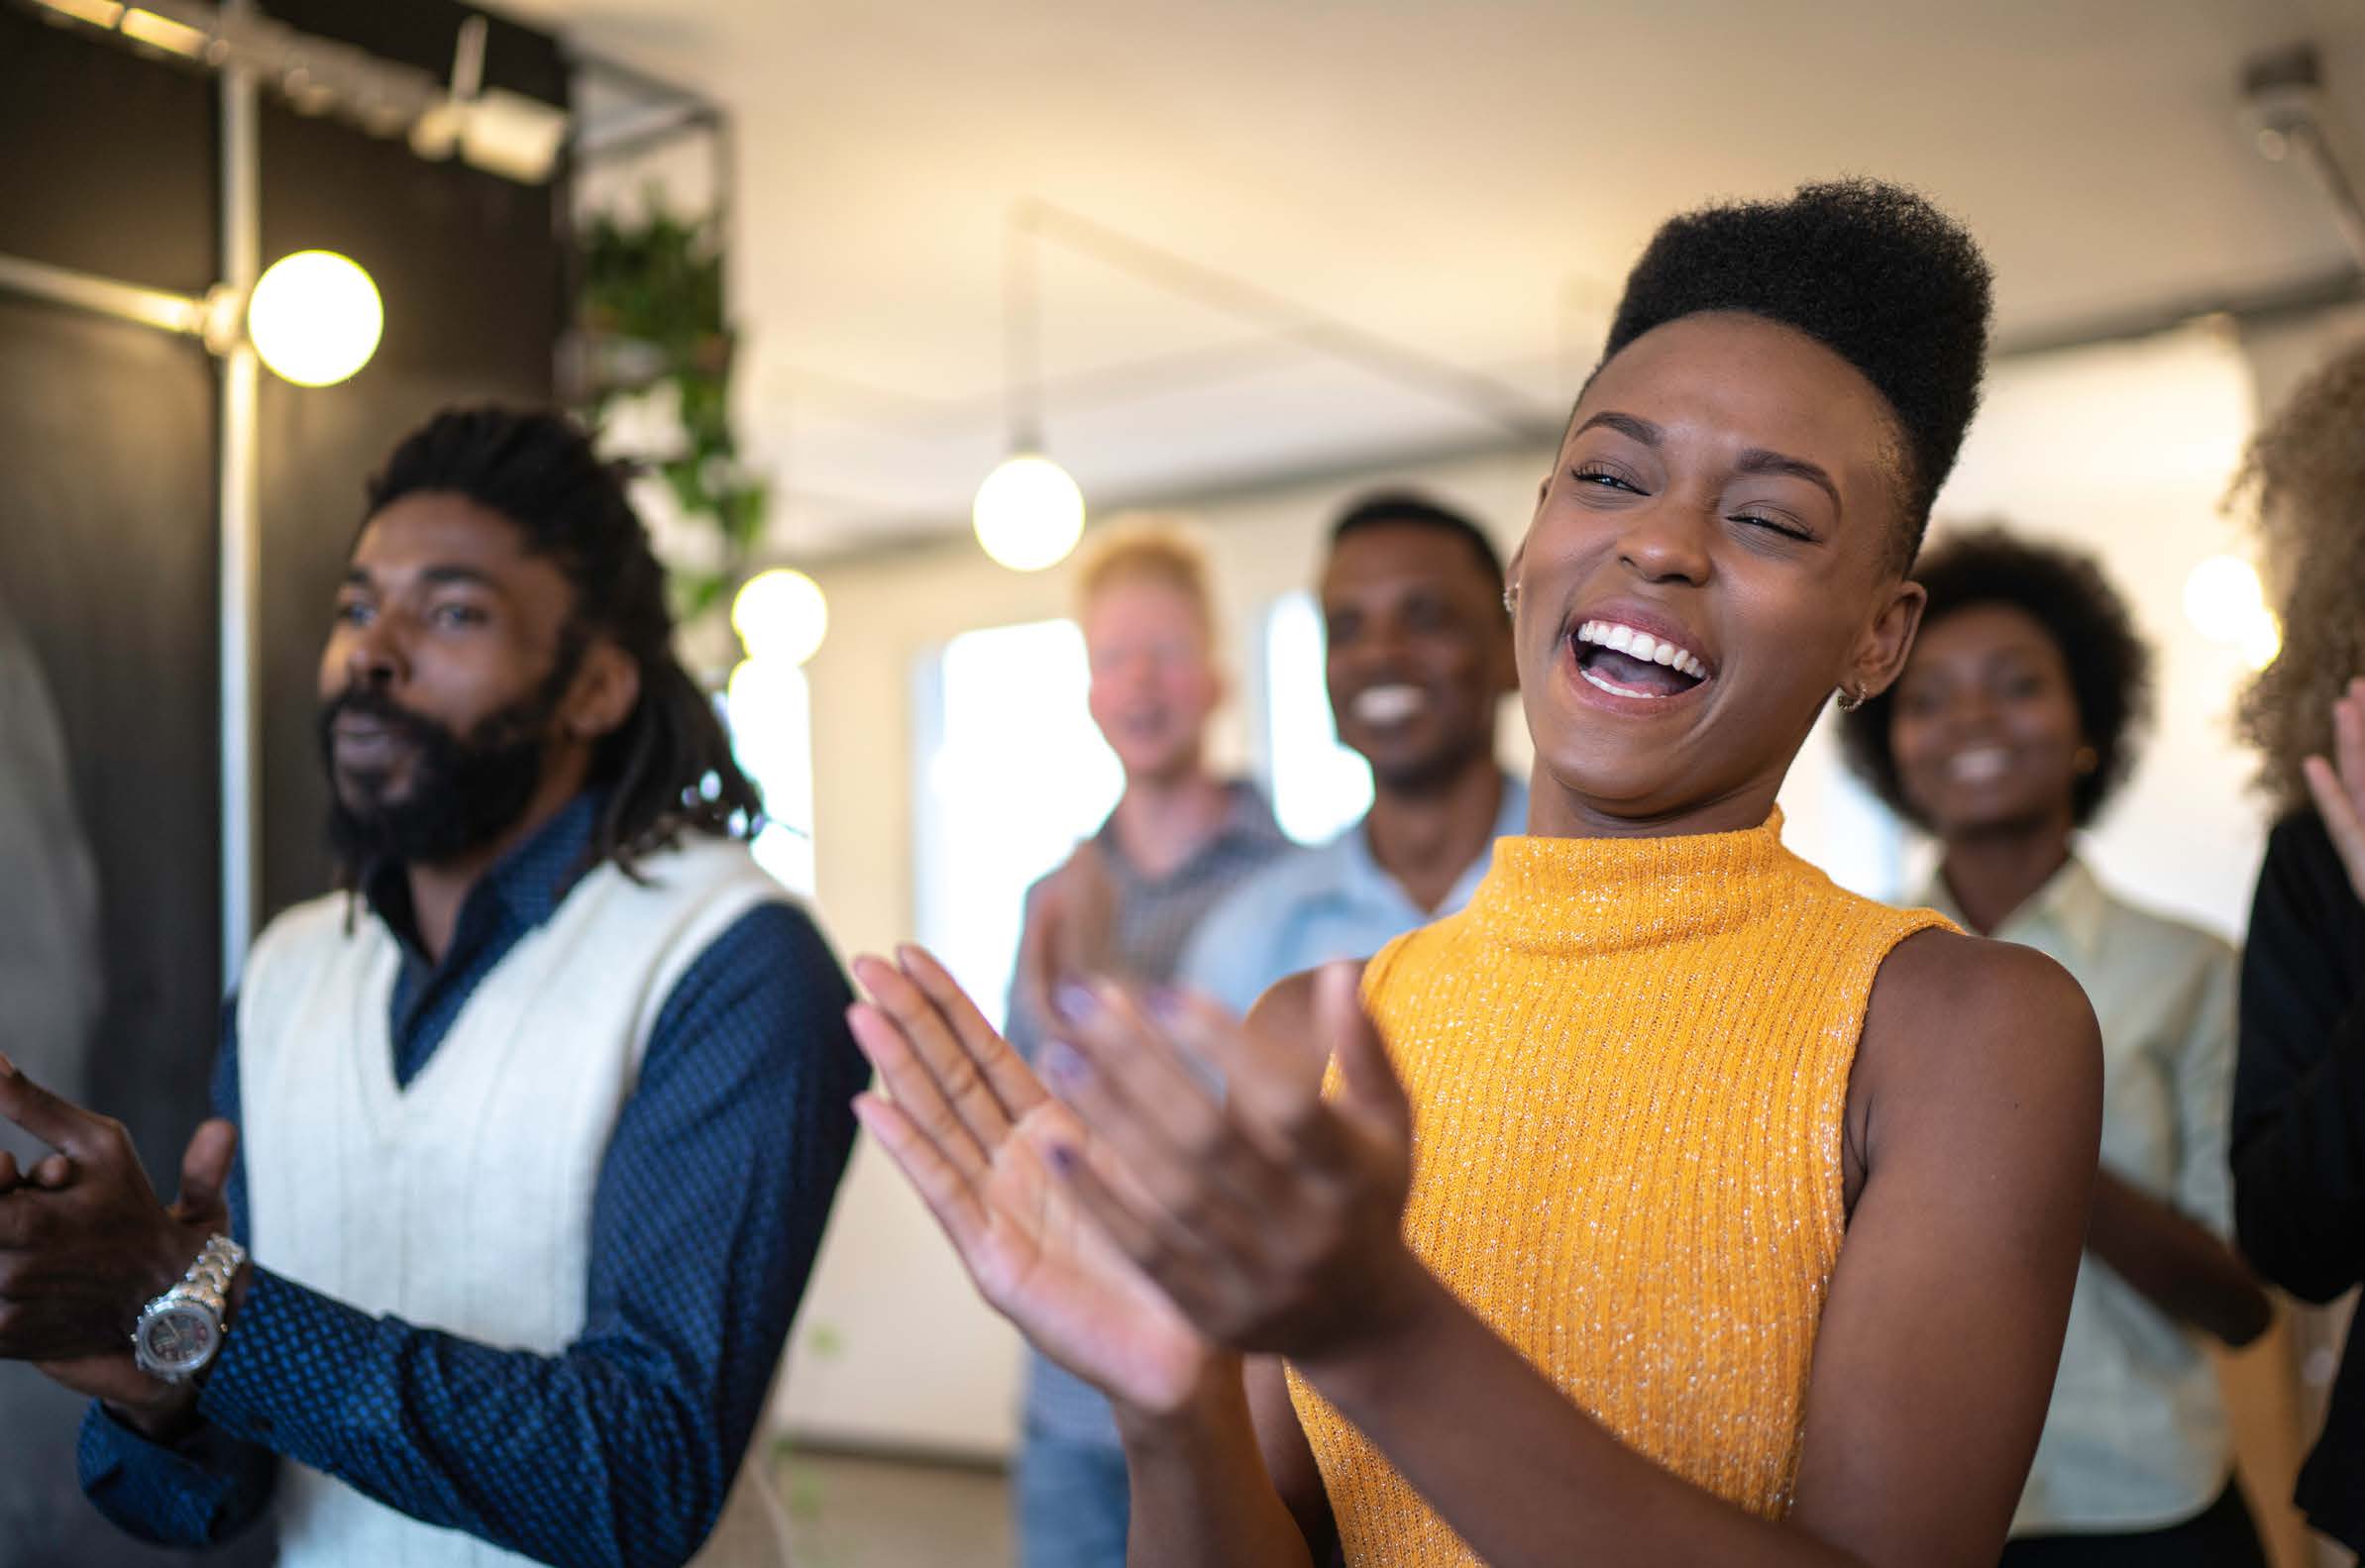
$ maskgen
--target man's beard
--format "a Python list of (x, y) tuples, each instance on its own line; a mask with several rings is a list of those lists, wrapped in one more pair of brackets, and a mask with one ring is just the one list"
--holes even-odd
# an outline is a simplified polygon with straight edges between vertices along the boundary
[[(323, 706), (319, 719), (320, 746), (330, 773), (329, 840), (334, 854), (355, 875), (386, 862), (431, 864), (447, 861), (496, 843), (523, 819), (543, 779), (545, 731), (571, 679), (572, 668), (563, 668), (537, 691), (484, 718), (465, 735), (402, 707), (379, 691), (351, 687)], [(333, 725), (344, 715), (367, 717), (396, 731), (411, 746), (407, 788), (399, 798), (348, 802), (339, 784), (334, 764)], [(364, 793), (383, 786), (364, 784)]]

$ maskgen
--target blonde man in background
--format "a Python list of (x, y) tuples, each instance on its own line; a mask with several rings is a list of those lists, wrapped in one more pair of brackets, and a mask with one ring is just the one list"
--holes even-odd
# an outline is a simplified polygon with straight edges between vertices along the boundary
[[(1050, 996), (1067, 975), (1115, 971), (1150, 988), (1169, 983), (1194, 929), (1226, 893), (1288, 847), (1264, 798), (1250, 784), (1218, 778), (1206, 761), (1207, 727), (1228, 691), (1218, 656), (1217, 620), (1202, 554), (1168, 522), (1147, 520), (1108, 531), (1077, 569), (1075, 608), (1089, 658), (1091, 717), (1124, 768), (1125, 790), (1109, 817), (1066, 863), (1030, 888), (1009, 1012), (1009, 1038), (1031, 1059), (1047, 1038)], [(1029, 1355), (1017, 1514), (1021, 1568), (1124, 1568), (1129, 1502), (1126, 1462), (1108, 1401), (1039, 1353)]]

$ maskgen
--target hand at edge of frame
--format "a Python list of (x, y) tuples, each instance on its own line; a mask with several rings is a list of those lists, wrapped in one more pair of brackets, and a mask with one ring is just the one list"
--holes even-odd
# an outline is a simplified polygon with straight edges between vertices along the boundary
[(2305, 782), (2347, 874), (2352, 889), (2365, 900), (2365, 677), (2352, 681), (2333, 705), (2333, 744), (2331, 757), (2309, 757), (2302, 764)]

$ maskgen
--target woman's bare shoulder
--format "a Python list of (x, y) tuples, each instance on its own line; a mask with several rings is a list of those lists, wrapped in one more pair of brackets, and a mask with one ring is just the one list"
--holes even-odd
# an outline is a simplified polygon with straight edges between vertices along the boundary
[(1876, 1107), (1881, 1099), (1900, 1099), (1940, 1112), (1966, 1096), (2026, 1099), (2058, 1108), (2073, 1122), (2100, 1100), (2100, 1034), (2091, 1004), (2077, 981), (2056, 961), (2028, 947), (1933, 928), (1905, 938), (1888, 954), (1876, 979), (1867, 1011), (1852, 1098)]

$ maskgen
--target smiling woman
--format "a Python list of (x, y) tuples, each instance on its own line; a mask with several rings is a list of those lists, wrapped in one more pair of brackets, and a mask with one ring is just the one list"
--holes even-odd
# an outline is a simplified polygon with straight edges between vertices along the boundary
[(2077, 977), (2100, 1016), (2108, 1093), (2096, 1204), (2058, 1381), (2005, 1564), (2258, 1565), (2265, 1558), (2230, 1473), (2225, 1410), (2201, 1337), (2241, 1345), (2268, 1327), (2268, 1301), (2232, 1247), (2227, 1146), (2235, 1020), (2235, 953), (2215, 936), (2136, 907), (2106, 889), (2074, 853), (2073, 830), (2093, 819), (2130, 769), (2149, 702), (2150, 656), (2123, 601), (2092, 559), (1991, 529), (1952, 538), (1916, 571), (1929, 597), (1925, 624), (1898, 686), (1848, 717), (1843, 734), (1852, 761), (1888, 803), (1939, 838), (1945, 858), (1921, 899), (1971, 928), (2047, 953)]
[(2092, 1012), (2057, 965), (1845, 893), (1782, 846), (1775, 792), (1825, 702), (1884, 690), (1905, 664), (1924, 594), (1903, 576), (1977, 399), (1988, 313), (1988, 271), (1967, 235), (1911, 192), (1859, 181), (1674, 219), (1642, 259), (1509, 573), (1519, 683), (1536, 752), (1529, 836), (1503, 839), (1470, 905), (1351, 965), (1282, 982), (1242, 1022), (1202, 1001), (1101, 980), (1062, 987), (1047, 1094), (923, 953), (856, 965), (872, 998), (852, 1018), (893, 1098), (863, 1098), (857, 1111), (922, 1193), (984, 1293), (1049, 1355), (1113, 1396), (1128, 1444), (1136, 1564), (1562, 1565), (1573, 1561), (1987, 1568), (2000, 1548), (2045, 1409), (2094, 1180), (2099, 1081)]

